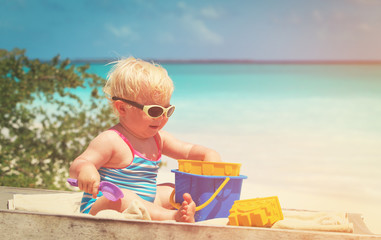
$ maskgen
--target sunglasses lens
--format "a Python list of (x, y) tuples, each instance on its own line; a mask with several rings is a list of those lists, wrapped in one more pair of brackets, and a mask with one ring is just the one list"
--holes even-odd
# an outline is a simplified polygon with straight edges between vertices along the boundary
[(172, 106), (168, 109), (167, 113), (167, 117), (170, 117), (173, 113), (175, 109), (175, 108), (176, 107)]
[(159, 107), (152, 107), (148, 109), (148, 113), (150, 116), (155, 118), (161, 116), (163, 113), (163, 109)]

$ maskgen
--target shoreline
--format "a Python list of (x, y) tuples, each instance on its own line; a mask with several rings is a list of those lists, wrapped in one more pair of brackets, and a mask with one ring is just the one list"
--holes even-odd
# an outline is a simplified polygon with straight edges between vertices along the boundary
[[(340, 60), (342, 59), (335, 60), (294, 60), (264, 60), (242, 59), (162, 59), (144, 58), (145, 61), (158, 63), (165, 64), (247, 64), (270, 65), (381, 65), (381, 60)], [(77, 64), (90, 63), (109, 63), (117, 60), (116, 59), (108, 58), (79, 58), (75, 59), (75, 58), (71, 60), (71, 63)]]

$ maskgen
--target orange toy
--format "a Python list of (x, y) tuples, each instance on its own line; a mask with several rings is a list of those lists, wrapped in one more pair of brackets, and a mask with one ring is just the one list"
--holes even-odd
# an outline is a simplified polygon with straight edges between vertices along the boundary
[(208, 162), (193, 160), (178, 160), (179, 170), (179, 171), (194, 174), (200, 175), (217, 176), (239, 176), (241, 164), (237, 163), (215, 162)]
[(235, 201), (230, 211), (229, 220), (229, 225), (242, 226), (268, 227), (270, 227), (277, 221), (283, 219), (283, 215), (277, 195), (273, 197), (259, 198), (244, 200), (239, 200)]

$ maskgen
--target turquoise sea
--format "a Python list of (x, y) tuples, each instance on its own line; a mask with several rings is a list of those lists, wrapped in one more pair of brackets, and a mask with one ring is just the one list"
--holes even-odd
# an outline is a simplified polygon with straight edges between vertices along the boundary
[[(362, 213), (367, 224), (373, 232), (381, 233), (381, 224), (378, 219), (381, 210), (381, 65), (342, 65), (338, 64), (324, 65), (300, 65), (286, 64), (282, 65), (260, 64), (162, 64), (167, 70), (175, 85), (175, 90), (171, 103), (176, 105), (176, 110), (165, 129), (180, 139), (210, 147), (220, 152), (224, 161), (242, 163), (241, 173), (249, 177), (244, 182), (241, 199), (259, 197), (278, 196), (283, 208), (305, 209), (324, 211), (338, 211)], [(177, 162), (167, 158), (168, 166), (162, 168), (159, 177), (159, 181), (174, 181), (170, 169), (177, 168)], [(92, 64), (90, 71), (105, 77), (111, 66), (102, 64)]]

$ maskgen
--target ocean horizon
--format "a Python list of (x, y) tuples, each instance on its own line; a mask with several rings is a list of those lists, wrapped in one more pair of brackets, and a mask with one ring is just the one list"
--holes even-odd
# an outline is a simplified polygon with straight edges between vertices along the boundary
[[(271, 59), (273, 60), (265, 59), (251, 59), (245, 58), (239, 59), (235, 58), (217, 59), (209, 58), (211, 59), (183, 58), (185, 59), (161, 58), (143, 58), (143, 60), (150, 62), (154, 62), (160, 64), (268, 64), (272, 65), (285, 64), (297, 64), (299, 65), (304, 64), (311, 65), (344, 64), (346, 65), (351, 64), (360, 65), (364, 64), (368, 65), (381, 64), (381, 59)], [(75, 64), (106, 64), (129, 56), (120, 56), (117, 58), (79, 58), (71, 59), (71, 62)], [(43, 61), (49, 61), (48, 59)]]
[[(176, 110), (164, 129), (182, 140), (207, 146), (219, 152), (225, 162), (242, 163), (241, 173), (249, 178), (244, 180), (241, 199), (260, 197), (278, 196), (281, 204), (282, 208), (362, 213), (371, 231), (381, 234), (381, 224), (378, 220), (378, 214), (381, 210), (381, 147), (381, 65), (374, 64), (268, 64), (227, 63), (159, 63), (167, 70), (175, 85), (175, 90), (170, 103), (176, 105)], [(159, 181), (174, 181), (174, 174), (169, 171), (178, 167), (175, 160), (163, 157), (168, 164), (160, 169)], [(111, 66), (104, 63), (91, 63), (89, 71), (105, 78)]]

